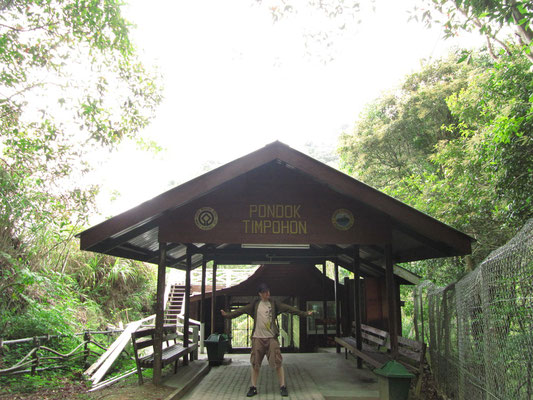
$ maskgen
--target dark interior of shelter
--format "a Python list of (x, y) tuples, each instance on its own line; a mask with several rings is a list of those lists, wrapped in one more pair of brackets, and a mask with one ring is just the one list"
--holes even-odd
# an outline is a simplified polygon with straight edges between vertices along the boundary
[[(216, 295), (214, 329), (211, 329), (211, 321), (205, 317), (211, 315), (211, 291), (206, 292), (204, 306), (204, 314), (202, 318), (201, 293), (191, 296), (191, 315), (193, 319), (207, 321), (206, 331), (225, 332), (233, 339), (239, 336), (238, 340), (232, 340), (232, 352), (247, 352), (252, 328), (250, 320), (243, 331), (233, 328), (231, 321), (223, 318), (218, 311), (219, 309), (232, 310), (253, 301), (257, 298), (257, 286), (267, 281), (273, 298), (303, 310), (314, 310), (316, 314), (309, 318), (302, 318), (289, 314), (283, 314), (279, 316), (280, 336), (280, 344), (285, 351), (314, 352), (318, 347), (335, 346), (334, 338), (337, 333), (337, 317), (336, 310), (339, 310), (339, 331), (349, 334), (353, 328), (347, 322), (355, 319), (355, 305), (361, 303), (361, 322), (382, 329), (388, 329), (388, 306), (386, 299), (384, 280), (371, 276), (361, 279), (359, 303), (353, 300), (354, 279), (344, 278), (337, 286), (338, 307), (335, 302), (335, 281), (323, 274), (322, 266), (311, 263), (300, 262), (291, 264), (262, 264), (250, 278), (235, 286), (218, 290)], [(401, 332), (401, 320), (398, 318), (398, 331)], [(401, 278), (400, 283), (412, 284)], [(326, 313), (324, 314), (324, 303), (326, 303)], [(324, 320), (326, 324), (326, 332), (324, 328)], [(400, 301), (396, 303), (401, 306)]]

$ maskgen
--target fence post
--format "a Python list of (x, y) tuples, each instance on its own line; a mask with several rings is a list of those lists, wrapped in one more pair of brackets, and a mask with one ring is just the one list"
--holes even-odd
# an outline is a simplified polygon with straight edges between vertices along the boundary
[(84, 366), (85, 370), (87, 367), (87, 363), (89, 355), (89, 350), (88, 346), (91, 338), (90, 334), (90, 330), (89, 332), (85, 331), (87, 332), (84, 332)]
[[(448, 292), (447, 288), (442, 291), (442, 307), (443, 333), (442, 340), (443, 338), (443, 343), (441, 343), (441, 350), (444, 346), (444, 357), (443, 362), (444, 366), (443, 375), (445, 377), (450, 377), (451, 361), (450, 348), (451, 343), (450, 334), (450, 326), (451, 318), (448, 306)], [(443, 383), (446, 393), (448, 393), (451, 384), (450, 379), (445, 379)]]
[(456, 287), (456, 301), (457, 327), (458, 349), (458, 400), (465, 400), (465, 376), (464, 371), (466, 371), (465, 362), (465, 352), (466, 348), (464, 336), (467, 334), (465, 330), (463, 300), (463, 291), (462, 286), (458, 285)]
[[(192, 330), (192, 343), (194, 346), (194, 344), (198, 345), (199, 337), (199, 329), (198, 325), (193, 325), (191, 326)], [(193, 351), (191, 355), (191, 361), (199, 359), (198, 358), (198, 347), (197, 345), (196, 350)]]
[(494, 350), (490, 348), (493, 344), (493, 334), (491, 322), (490, 295), (490, 289), (488, 280), (486, 276), (486, 272), (482, 265), (479, 270), (480, 280), (481, 284), (480, 285), (481, 302), (483, 321), (483, 336), (485, 376), (485, 387), (483, 388), (486, 398), (489, 399), (489, 393), (493, 395), (497, 393), (496, 382), (498, 378), (497, 374), (493, 370), (491, 366), (495, 359), (494, 354)]
[(33, 342), (35, 350), (35, 351), (32, 356), (33, 360), (31, 368), (31, 375), (34, 376), (36, 372), (36, 370), (39, 364), (39, 359), (38, 352), (40, 345), (40, 341), (38, 337), (34, 335), (33, 340)]
[(418, 306), (419, 300), (417, 288), (416, 286), (413, 291), (413, 306), (414, 310), (413, 317), (413, 322), (415, 333), (415, 340), (419, 341), (420, 339), (419, 335), (418, 322), (418, 315), (417, 317), (418, 311)]

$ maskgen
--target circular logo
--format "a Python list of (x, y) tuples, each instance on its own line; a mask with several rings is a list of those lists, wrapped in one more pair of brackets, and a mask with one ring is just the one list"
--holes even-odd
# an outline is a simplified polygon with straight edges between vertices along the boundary
[(217, 213), (213, 208), (209, 207), (203, 207), (198, 209), (195, 215), (195, 223), (197, 227), (203, 230), (210, 230), (215, 227), (218, 221), (218, 217)]
[(331, 219), (332, 223), (336, 229), (345, 231), (349, 229), (353, 226), (354, 222), (354, 217), (351, 211), (344, 209), (337, 209), (333, 214)]

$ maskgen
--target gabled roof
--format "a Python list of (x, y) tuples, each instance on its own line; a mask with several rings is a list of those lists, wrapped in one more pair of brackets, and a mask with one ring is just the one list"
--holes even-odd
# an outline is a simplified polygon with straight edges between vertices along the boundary
[[(320, 193), (337, 196), (344, 202), (348, 202), (360, 210), (362, 219), (368, 218), (368, 226), (374, 220), (386, 225), (388, 239), (392, 245), (394, 262), (402, 262), (470, 254), (473, 238), (387, 195), (282, 143), (278, 141), (189, 181), (106, 221), (94, 226), (79, 234), (81, 249), (142, 261), (156, 263), (159, 255), (160, 228), (183, 210), (201, 204), (203, 198), (217, 199), (218, 193), (231, 192), (234, 185), (252, 176), (265, 176), (271, 173), (291, 175), (295, 179), (307, 182), (317, 190), (312, 196), (320, 199)], [(223, 262), (244, 263), (281, 260), (334, 258), (343, 266), (350, 269), (352, 261), (350, 243), (342, 242), (310, 243), (309, 249), (243, 249), (240, 242), (217, 242), (195, 242), (196, 251), (209, 256), (215, 254)], [(362, 274), (380, 276), (384, 274), (384, 258), (381, 243), (362, 243), (360, 249)], [(185, 243), (170, 243), (167, 252), (168, 266), (184, 269), (186, 248)], [(184, 233), (185, 225), (176, 223), (169, 226), (179, 234)], [(193, 258), (193, 268), (202, 263), (202, 254), (196, 254)]]

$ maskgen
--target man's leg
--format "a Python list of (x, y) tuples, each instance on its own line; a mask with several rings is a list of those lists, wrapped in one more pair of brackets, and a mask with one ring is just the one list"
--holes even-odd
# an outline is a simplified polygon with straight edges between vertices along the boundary
[(255, 368), (257, 367), (252, 366), (251, 369), (251, 386), (256, 387), (257, 387), (257, 382), (259, 375), (260, 371), (260, 367)]
[(276, 370), (280, 387), (280, 391), (282, 396), (288, 396), (288, 391), (286, 386), (285, 381), (284, 369), (282, 365), (282, 357), (278, 340), (272, 337), (269, 342), (269, 346), (268, 357), (270, 366), (277, 369)]
[(286, 386), (285, 385), (285, 381), (284, 370), (283, 366), (279, 366), (281, 367), (277, 367), (276, 370), (280, 387)]
[(261, 363), (263, 358), (265, 354), (266, 346), (262, 343), (261, 339), (256, 338), (252, 338), (252, 345), (250, 361), (251, 363), (251, 386), (247, 394), (248, 397), (251, 397), (257, 394), (257, 383), (259, 375)]

